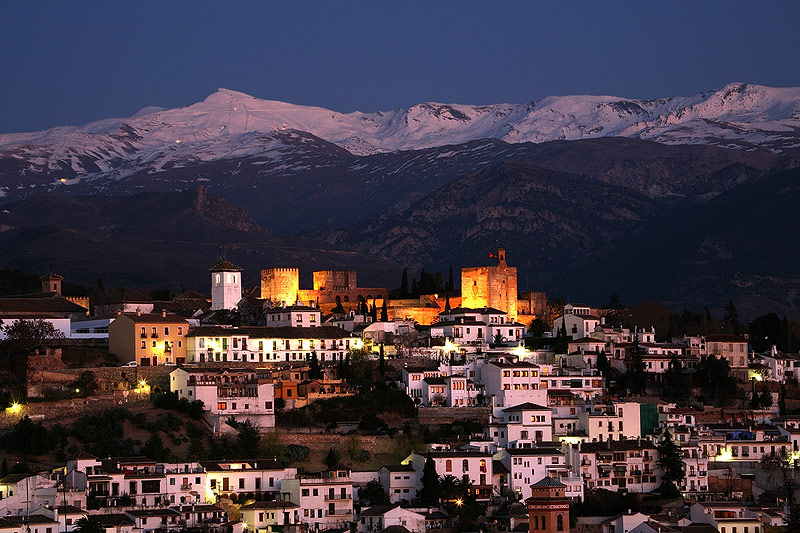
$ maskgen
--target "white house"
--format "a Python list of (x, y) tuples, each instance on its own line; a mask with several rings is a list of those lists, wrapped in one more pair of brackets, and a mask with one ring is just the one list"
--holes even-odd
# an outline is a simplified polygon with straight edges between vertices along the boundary
[(350, 478), (349, 470), (343, 469), (338, 469), (318, 473), (298, 474), (293, 478), (283, 479), (281, 492), (289, 494), (290, 500), (297, 503), (299, 507), (300, 521), (306, 524), (311, 528), (321, 530), (344, 527), (353, 520), (353, 484)]
[(361, 511), (358, 526), (358, 533), (378, 533), (392, 526), (400, 526), (405, 528), (412, 533), (426, 533), (426, 524), (425, 515), (400, 507), (398, 504), (374, 506)]
[(185, 398), (191, 401), (202, 400), (204, 408), (204, 419), (214, 431), (219, 431), (222, 423), (232, 417), (238, 422), (249, 421), (259, 429), (275, 427), (274, 396), (274, 385), (268, 374), (263, 374), (251, 369), (220, 369), (193, 367), (188, 366), (174, 369), (170, 374), (170, 391), (178, 393), (179, 398)]

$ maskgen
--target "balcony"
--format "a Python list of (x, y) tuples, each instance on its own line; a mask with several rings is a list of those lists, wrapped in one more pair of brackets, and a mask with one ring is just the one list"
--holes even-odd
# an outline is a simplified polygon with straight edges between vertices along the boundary
[(349, 516), (353, 513), (352, 509), (335, 509), (333, 510), (326, 510), (325, 512), (325, 516)]
[(324, 496), (324, 500), (327, 501), (348, 501), (352, 499), (352, 495), (347, 494), (343, 495), (339, 494), (340, 495), (331, 495), (329, 494)]
[(191, 490), (193, 485), (192, 483), (181, 484), (181, 490), (187, 491), (185, 490)]
[(151, 338), (159, 338), (159, 334), (157, 333), (151, 333)]
[(145, 339), (147, 338), (147, 334), (145, 333), (141, 333), (140, 336), (141, 339)]

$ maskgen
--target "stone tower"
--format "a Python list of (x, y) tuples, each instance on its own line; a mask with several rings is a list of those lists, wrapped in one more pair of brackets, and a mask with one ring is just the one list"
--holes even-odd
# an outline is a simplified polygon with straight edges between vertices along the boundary
[(525, 501), (528, 509), (530, 533), (549, 533), (570, 532), (570, 527), (569, 515), (571, 499), (565, 495), (566, 486), (557, 479), (549, 476), (545, 477), (531, 486), (532, 496)]
[(40, 278), (42, 285), (42, 293), (55, 293), (61, 296), (62, 283), (63, 277), (56, 274), (50, 273)]
[(287, 305), (293, 305), (296, 301), (298, 297), (299, 287), (299, 268), (270, 268), (261, 270), (261, 299), (270, 299), (274, 305), (279, 305), (283, 303)]
[(462, 307), (469, 308), (475, 308), (492, 307), (506, 312), (511, 320), (515, 320), (517, 316), (517, 267), (508, 267), (506, 260), (506, 253), (504, 248), (499, 248), (489, 256), (497, 261), (497, 266), (462, 268)]
[(211, 310), (231, 309), (235, 309), (242, 297), (241, 282), (241, 273), (243, 269), (226, 260), (222, 260), (210, 269), (211, 275), (211, 287), (212, 301)]

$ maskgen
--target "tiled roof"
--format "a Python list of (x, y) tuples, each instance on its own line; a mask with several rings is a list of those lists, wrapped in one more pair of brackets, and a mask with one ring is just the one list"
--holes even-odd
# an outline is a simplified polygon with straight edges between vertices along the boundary
[(243, 269), (227, 260), (222, 260), (210, 269), (210, 272), (239, 272), (243, 271)]
[(239, 327), (205, 326), (190, 329), (188, 337), (247, 336), (254, 339), (262, 338), (279, 339), (340, 339), (352, 337), (346, 330), (333, 326), (305, 327), (296, 327), (284, 326), (280, 327), (258, 326)]

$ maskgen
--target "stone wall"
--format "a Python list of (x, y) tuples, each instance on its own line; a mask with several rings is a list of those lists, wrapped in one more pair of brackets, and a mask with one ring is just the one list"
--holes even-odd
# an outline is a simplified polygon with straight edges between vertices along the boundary
[(474, 420), (484, 424), (488, 424), (491, 411), (491, 407), (420, 407), (418, 410), (419, 424), (446, 424), (461, 420)]
[(50, 425), (57, 423), (64, 425), (72, 423), (83, 415), (101, 410), (123, 407), (132, 411), (140, 411), (151, 408), (148, 395), (131, 391), (119, 391), (112, 394), (105, 394), (91, 397), (45, 402), (39, 402), (24, 404), (18, 411), (14, 412), (10, 409), (6, 409), (4, 413), (0, 415), (0, 428), (5, 429), (14, 425), (25, 416), (29, 416), (32, 420)]
[(82, 372), (89, 371), (94, 373), (99, 384), (101, 392), (127, 391), (135, 388), (142, 379), (152, 388), (157, 386), (165, 390), (169, 390), (169, 374), (175, 367), (156, 366), (158, 367), (105, 367), (62, 369), (37, 370), (29, 372), (27, 383), (27, 396), (34, 397), (43, 397), (48, 389), (57, 390), (63, 390), (64, 386), (76, 380)]
[(273, 304), (277, 305), (282, 302), (286, 302), (287, 305), (293, 305), (297, 298), (299, 290), (299, 272), (298, 268), (270, 268), (261, 270), (261, 299), (271, 299)]

